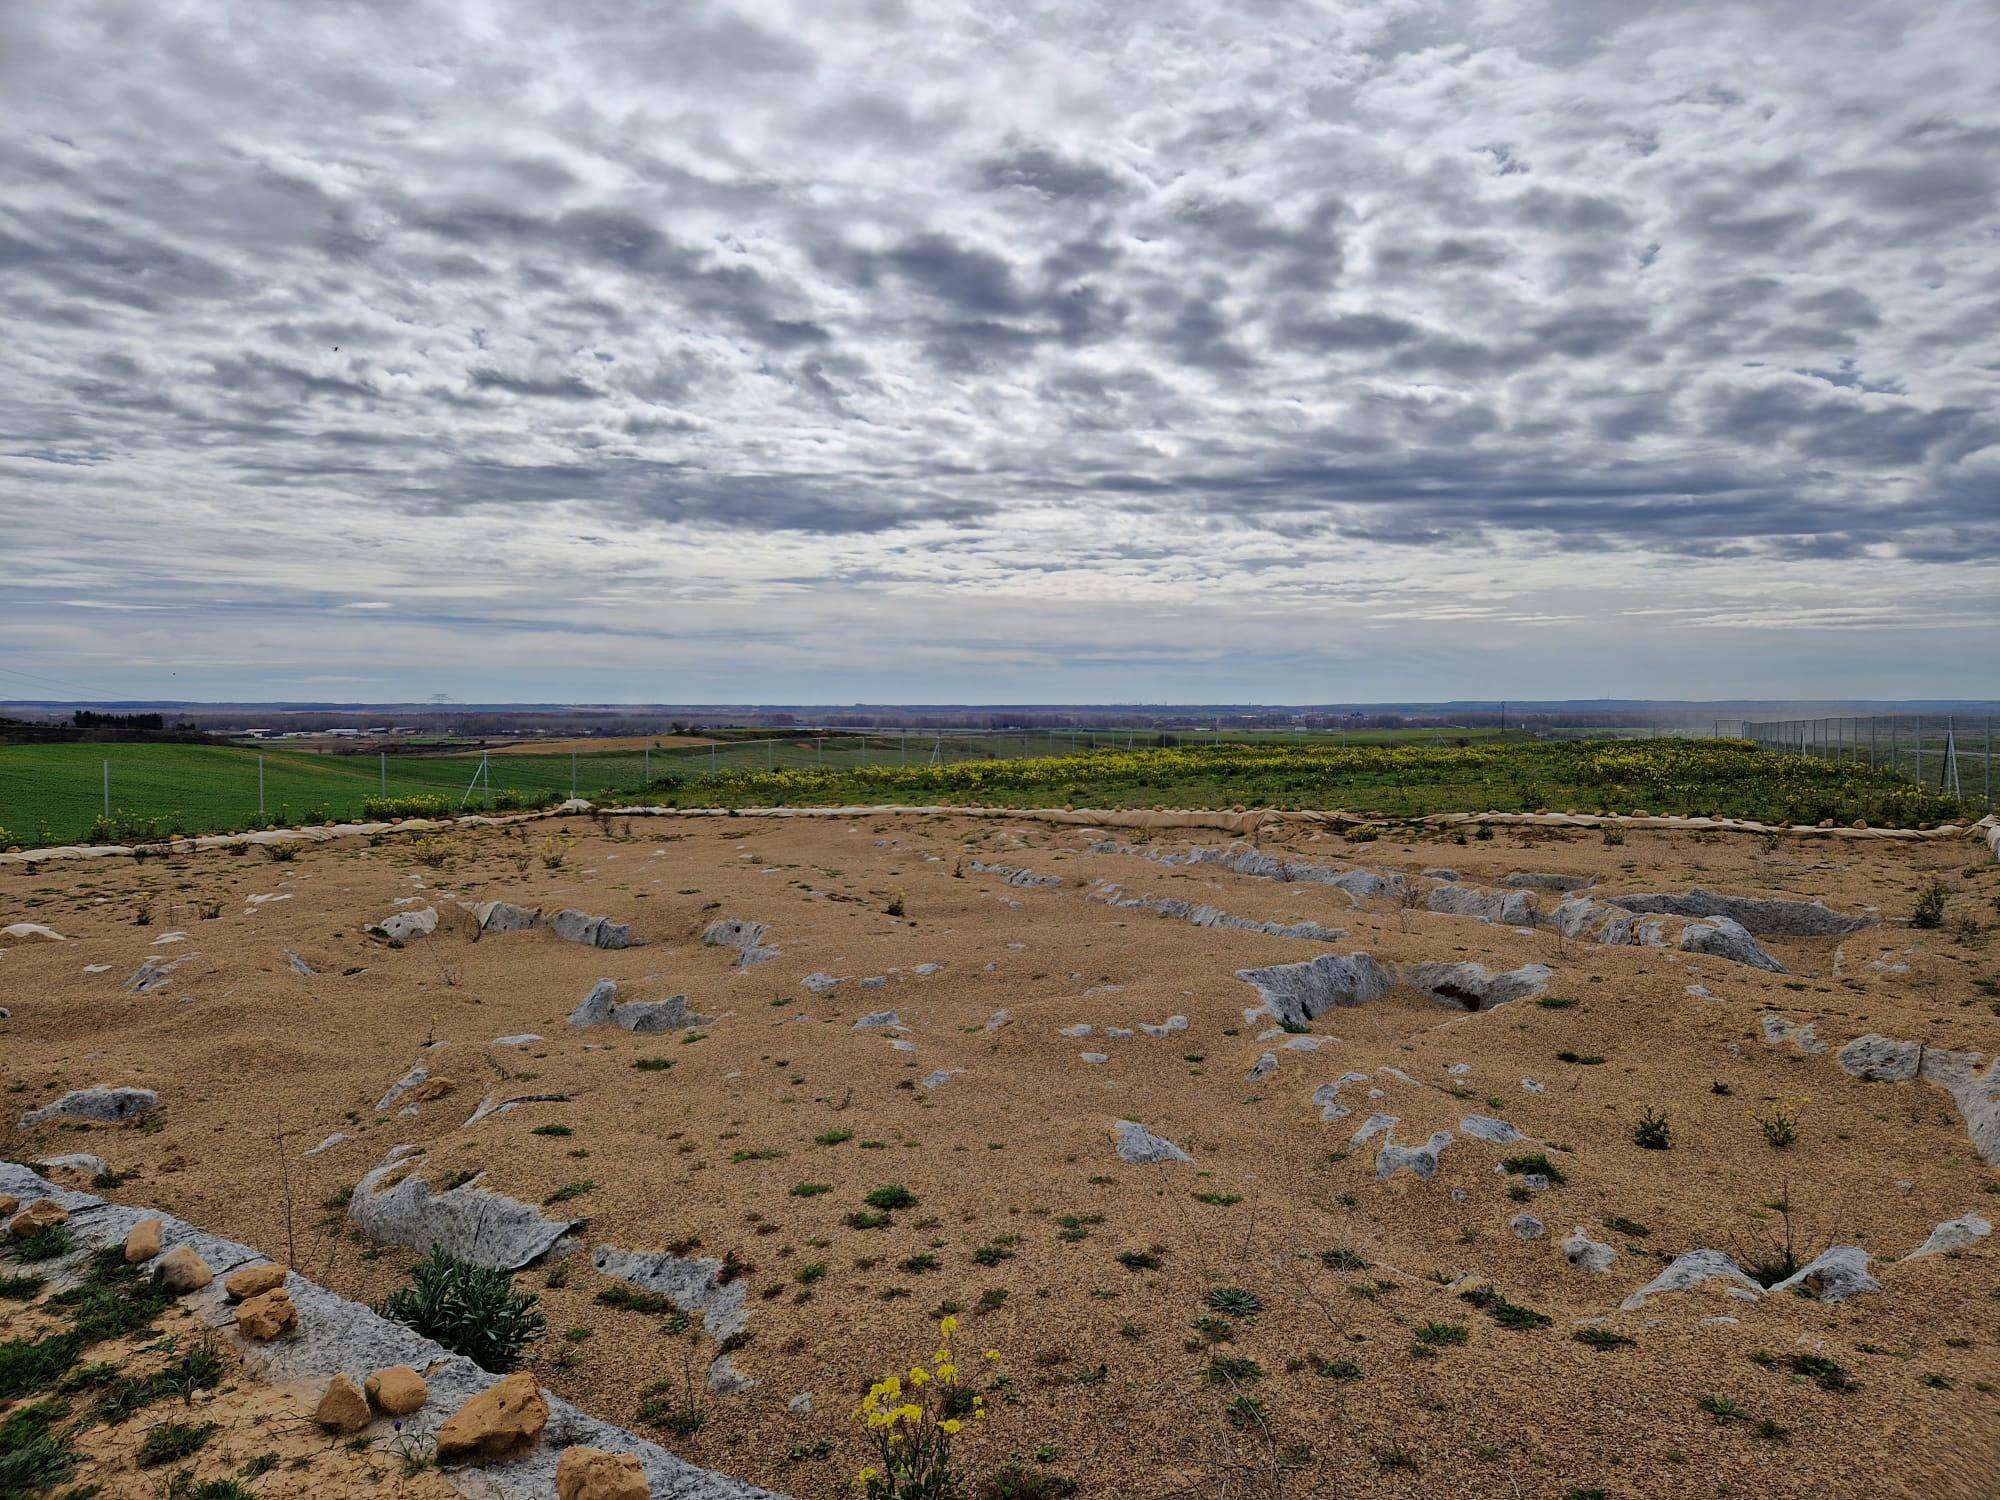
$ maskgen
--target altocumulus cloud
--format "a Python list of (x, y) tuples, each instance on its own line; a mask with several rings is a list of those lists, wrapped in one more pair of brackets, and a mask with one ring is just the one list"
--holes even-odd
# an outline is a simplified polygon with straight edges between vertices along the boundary
[(269, 695), (311, 676), (387, 697), (444, 685), (489, 697), (1323, 697), (1485, 692), (1990, 691), (2000, 559), (2000, 299), (1992, 252), (2000, 222), (2000, 15), (1991, 4), (1459, 3), (814, 3), (286, 5), (83, 0), (0, 9), (0, 334), (0, 627), (21, 670), (128, 691)]

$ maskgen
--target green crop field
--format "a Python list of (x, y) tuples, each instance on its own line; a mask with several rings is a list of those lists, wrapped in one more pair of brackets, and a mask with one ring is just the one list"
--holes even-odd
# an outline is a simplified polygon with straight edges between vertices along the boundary
[(1403, 816), (1439, 811), (1560, 809), (1705, 813), (1793, 821), (1865, 819), (1881, 826), (1937, 821), (1964, 811), (1950, 799), (1860, 765), (1773, 754), (1736, 741), (1666, 739), (1535, 742), (1492, 733), (1334, 735), (1265, 735), (1161, 747), (1160, 736), (1081, 732), (996, 735), (850, 735), (594, 754), (480, 756), (345, 755), (168, 743), (0, 746), (0, 827), (12, 842), (39, 845), (90, 839), (128, 842), (164, 835), (361, 818), (369, 798), (429, 798), (408, 810), (451, 811), (538, 804), (568, 796), (641, 798), (673, 805), (825, 805), (849, 802), (947, 802), (1011, 805), (1317, 807)]

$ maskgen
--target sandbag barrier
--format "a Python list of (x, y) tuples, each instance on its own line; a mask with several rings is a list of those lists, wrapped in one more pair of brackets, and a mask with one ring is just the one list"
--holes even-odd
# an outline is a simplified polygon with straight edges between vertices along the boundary
[(847, 819), (886, 816), (954, 817), (1034, 822), (1083, 827), (1140, 829), (1152, 833), (1183, 829), (1216, 829), (1245, 838), (1290, 829), (1342, 829), (1366, 824), (1378, 828), (1489, 825), (1585, 829), (1610, 827), (1860, 840), (1926, 841), (1968, 836), (1982, 839), (2000, 861), (2000, 813), (1975, 822), (1919, 829), (1773, 824), (1744, 819), (1652, 815), (1478, 812), (1437, 813), (1408, 819), (1374, 817), (1337, 810), (1249, 809), (1096, 809), (877, 804), (824, 807), (690, 808), (651, 805), (599, 805), (575, 798), (556, 807), (502, 815), (474, 814), (455, 818), (336, 824), (242, 833), (179, 837), (147, 845), (68, 845), (0, 853), (0, 866), (48, 861), (185, 854), (286, 842), (317, 843), (495, 827), (560, 817), (587, 816), (704, 818)]

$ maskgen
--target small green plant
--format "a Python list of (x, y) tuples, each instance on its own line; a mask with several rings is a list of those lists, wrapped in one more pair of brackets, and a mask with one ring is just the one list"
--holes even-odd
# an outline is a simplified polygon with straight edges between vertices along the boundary
[(1581, 1054), (1568, 1050), (1563, 1050), (1555, 1054), (1557, 1061), (1582, 1066), (1594, 1066), (1603, 1064), (1606, 1060), (1603, 1055), (1589, 1054)]
[(1840, 1392), (1855, 1389), (1855, 1383), (1844, 1366), (1827, 1357), (1810, 1354), (1795, 1354), (1787, 1362), (1794, 1373), (1814, 1381), (1823, 1389)]
[(1319, 1377), (1340, 1382), (1349, 1382), (1361, 1379), (1364, 1375), (1361, 1367), (1353, 1361), (1344, 1359), (1326, 1359), (1315, 1355), (1311, 1360), (1314, 1371)]
[(1469, 1330), (1463, 1325), (1450, 1323), (1428, 1322), (1417, 1329), (1415, 1337), (1419, 1343), (1435, 1347), (1465, 1346), (1469, 1338)]
[(792, 1197), (807, 1198), (828, 1194), (833, 1191), (833, 1184), (806, 1181), (794, 1184), (788, 1192)]
[(1731, 1398), (1711, 1394), (1699, 1399), (1697, 1408), (1715, 1418), (1718, 1423), (1733, 1421), (1749, 1422), (1750, 1418), (1748, 1411)]
[(188, 1458), (201, 1449), (220, 1427), (215, 1421), (193, 1424), (166, 1422), (149, 1429), (140, 1444), (135, 1457), (139, 1467), (154, 1467)]
[(1912, 928), (1928, 930), (1938, 929), (1942, 926), (1950, 888), (1943, 881), (1933, 880), (1919, 894), (1913, 906), (1909, 924)]
[(0, 1274), (0, 1300), (31, 1302), (47, 1284), (46, 1278), (32, 1274)]
[(1132, 1271), (1153, 1270), (1159, 1269), (1162, 1263), (1160, 1254), (1155, 1251), (1130, 1250), (1119, 1253), (1116, 1258), (1125, 1268)]
[(600, 1304), (655, 1316), (669, 1314), (675, 1306), (665, 1295), (615, 1283), (597, 1292), (595, 1300)]
[(913, 1208), (919, 1200), (906, 1186), (891, 1185), (871, 1190), (863, 1199), (870, 1207), (887, 1211)]
[(814, 1137), (814, 1143), (823, 1146), (832, 1146), (844, 1143), (852, 1139), (854, 1131), (836, 1128), (828, 1130)]
[(437, 1246), (412, 1269), (410, 1285), (393, 1291), (381, 1307), (382, 1315), (411, 1327), (489, 1370), (500, 1372), (514, 1367), (528, 1344), (545, 1332), (545, 1318), (536, 1310), (537, 1296), (514, 1293), (507, 1273), (457, 1258)]
[(1245, 1357), (1231, 1357), (1217, 1356), (1212, 1358), (1202, 1377), (1207, 1384), (1234, 1386), (1261, 1380), (1264, 1374), (1262, 1367), (1253, 1359)]
[(885, 914), (894, 917), (904, 917), (906, 913), (907, 893), (899, 888), (892, 892), (884, 908)]
[(597, 1185), (594, 1179), (587, 1178), (567, 1184), (548, 1195), (543, 1202), (548, 1205), (553, 1205), (569, 1201), (593, 1191)]
[(455, 841), (448, 837), (433, 835), (422, 835), (415, 839), (411, 846), (412, 854), (420, 864), (433, 869), (441, 869), (449, 863), (455, 850)]
[(1633, 1142), (1642, 1149), (1653, 1150), (1668, 1150), (1672, 1144), (1672, 1130), (1666, 1111), (1647, 1106), (1632, 1131)]
[(1331, 1270), (1347, 1272), (1358, 1272), (1368, 1269), (1368, 1262), (1356, 1252), (1348, 1249), (1341, 1248), (1321, 1252), (1319, 1258), (1322, 1264)]
[(537, 1136), (554, 1137), (567, 1137), (573, 1134), (572, 1128), (566, 1125), (550, 1123), (535, 1127), (530, 1133)]
[(1783, 1098), (1773, 1101), (1762, 1110), (1750, 1113), (1767, 1143), (1774, 1149), (1786, 1149), (1796, 1142), (1802, 1106), (1810, 1102), (1808, 1097), (1801, 1096), (1794, 1098)]
[(546, 869), (553, 870), (561, 868), (576, 844), (576, 839), (565, 835), (550, 834), (535, 842), (531, 850)]
[(675, 1066), (675, 1059), (659, 1056), (650, 1056), (635, 1060), (632, 1065), (635, 1070), (650, 1072), (663, 1072)]
[(74, 1234), (65, 1224), (47, 1225), (13, 1241), (9, 1248), (16, 1258), (27, 1263), (37, 1263), (54, 1259), (70, 1254), (78, 1245)]
[(1262, 1301), (1251, 1291), (1238, 1287), (1214, 1287), (1207, 1293), (1206, 1304), (1212, 1311), (1236, 1317), (1250, 1317), (1262, 1311)]

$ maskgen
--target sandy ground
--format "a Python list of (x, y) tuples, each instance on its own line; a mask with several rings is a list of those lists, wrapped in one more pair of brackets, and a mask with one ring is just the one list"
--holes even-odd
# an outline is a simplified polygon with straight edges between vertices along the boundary
[[(457, 1493), (436, 1471), (408, 1464), (391, 1443), (343, 1440), (324, 1431), (310, 1419), (321, 1393), (317, 1386), (268, 1385), (245, 1376), (229, 1354), (227, 1345), (184, 1309), (170, 1306), (147, 1332), (94, 1344), (79, 1365), (115, 1365), (121, 1375), (139, 1379), (172, 1367), (185, 1352), (211, 1346), (229, 1361), (229, 1372), (215, 1388), (153, 1402), (120, 1422), (92, 1418), (103, 1384), (56, 1398), (67, 1410), (55, 1430), (78, 1430), (71, 1442), (85, 1460), (57, 1493), (91, 1495), (100, 1500), (152, 1500), (216, 1480), (236, 1478), (263, 1500), (308, 1500), (312, 1497), (393, 1495), (411, 1500), (442, 1500)], [(214, 1428), (196, 1452), (183, 1459), (147, 1465), (139, 1454), (150, 1430), (170, 1424)], [(0, 1301), (0, 1339), (29, 1338), (62, 1331), (68, 1326), (45, 1305)]]
[[(957, 1303), (967, 1344), (1002, 1350), (1007, 1378), (965, 1454), (980, 1471), (1012, 1458), (1097, 1496), (1991, 1496), (2000, 1492), (2000, 1236), (1961, 1254), (1875, 1267), (1884, 1290), (1841, 1304), (1691, 1292), (1616, 1311), (1676, 1253), (1703, 1246), (1768, 1259), (1789, 1229), (1801, 1259), (1836, 1242), (1891, 1260), (1967, 1209), (2000, 1219), (2000, 1170), (1980, 1163), (1951, 1098), (1930, 1084), (1861, 1084), (1833, 1060), (1762, 1040), (1760, 1015), (1811, 1023), (1833, 1049), (1866, 1032), (1996, 1053), (2000, 872), (1979, 844), (1845, 845), (1714, 833), (1505, 831), (1485, 842), (1292, 836), (1289, 858), (1410, 873), (1443, 864), (1486, 886), (1512, 870), (1598, 874), (1598, 892), (1709, 889), (1807, 897), (1890, 920), (1841, 939), (1764, 939), (1788, 976), (1663, 949), (1606, 948), (1224, 871), (1088, 853), (1089, 831), (1000, 821), (881, 816), (848, 820), (585, 819), (458, 836), (444, 869), (421, 866), (405, 841), (313, 849), (280, 863), (260, 851), (0, 871), (0, 922), (46, 922), (70, 941), (13, 943), (0, 958), (0, 1127), (70, 1087), (125, 1083), (157, 1089), (163, 1109), (143, 1128), (50, 1128), (0, 1143), (0, 1155), (93, 1151), (134, 1176), (109, 1196), (167, 1209), (371, 1302), (403, 1280), (411, 1254), (358, 1240), (332, 1203), (397, 1142), (419, 1142), (433, 1183), (465, 1170), (528, 1202), (589, 1182), (561, 1211), (588, 1215), (585, 1244), (737, 1256), (752, 1287), (743, 1395), (706, 1395), (691, 1437), (648, 1427), (641, 1408), (658, 1384), (698, 1380), (715, 1351), (654, 1315), (602, 1306), (587, 1255), (521, 1273), (550, 1319), (532, 1369), (552, 1389), (701, 1463), (803, 1498), (841, 1494), (862, 1453), (846, 1414), (871, 1377), (930, 1354), (934, 1313)], [(1261, 1040), (1238, 968), (1361, 950), (1383, 959), (1550, 965), (1552, 998), (1469, 1015), (1406, 990), (1319, 1018), (1312, 1053)], [(600, 953), (537, 931), (474, 940), (451, 930), (392, 949), (364, 932), (409, 900), (503, 899), (630, 920), (650, 946)], [(1375, 1180), (1375, 1148), (1348, 1139), (1372, 1109), (1399, 1115), (1398, 1143), (1494, 1114), (1534, 1139), (1506, 1150), (1458, 1135), (1433, 1180)], [(686, 1036), (569, 1029), (565, 1015), (605, 975), (631, 1000), (683, 994), (707, 1020)], [(1086, 899), (1098, 878), (1136, 894), (1207, 900), (1236, 916), (1346, 928), (1336, 944), (1196, 927)], [(765, 920), (782, 956), (747, 970), (696, 936), (716, 916)], [(433, 1040), (424, 1060), (457, 1087), (410, 1118), (372, 1106)], [(1122, 1164), (1110, 1128), (1137, 1119), (1192, 1153), (1193, 1166)], [(1553, 1323), (1508, 1329), (1442, 1284), (1470, 1272)], [(1544, 1150), (1567, 1180), (1520, 1203), (1501, 1157)], [(897, 1183), (918, 1199), (882, 1229), (849, 1226), (868, 1191)], [(1954, 890), (1945, 931), (1902, 926), (1918, 889), (1940, 877)], [(1620, 1251), (1603, 1275), (1570, 1268), (1559, 1243), (1577, 1225)], [(1774, 1151), (1750, 1116), (1777, 1099), (1800, 1100), (1797, 1144)], [(1856, 1388), (1832, 1392), (1784, 1365), (1801, 1352), (1837, 1359)], [(484, 1093), (572, 1093), (464, 1127)], [(194, 956), (150, 995), (123, 989), (146, 955)], [(1352, 1070), (1350, 1118), (1322, 1124), (1312, 1091)], [(1630, 1132), (1644, 1106), (1668, 1111), (1672, 1149), (1640, 1150)], [(1247, 1290), (1262, 1309), (1201, 1327), (1213, 1288)], [(527, 847), (559, 827), (577, 840), (561, 869), (544, 869)], [(1062, 876), (1060, 887), (1012, 888), (972, 859)], [(1104, 1038), (1175, 1013), (1191, 1023), (1172, 1037)], [(854, 1020), (894, 1007), (911, 1052)], [(1586, 1319), (1633, 1341), (1601, 1352), (1573, 1337)], [(1215, 1357), (1253, 1360), (1261, 1375), (1211, 1383)], [(1261, 1402), (1261, 1419), (1233, 1426), (1224, 1408), (1239, 1393)], [(1507, 1223), (1528, 1211), (1549, 1235), (1523, 1243)], [(1705, 1397), (1735, 1401), (1749, 1421), (1708, 1415)], [(336, 1130), (354, 1139), (310, 1160), (301, 1153)], [(815, 971), (844, 981), (824, 996), (801, 985)], [(1245, 1081), (1267, 1047), (1277, 1072)]]

